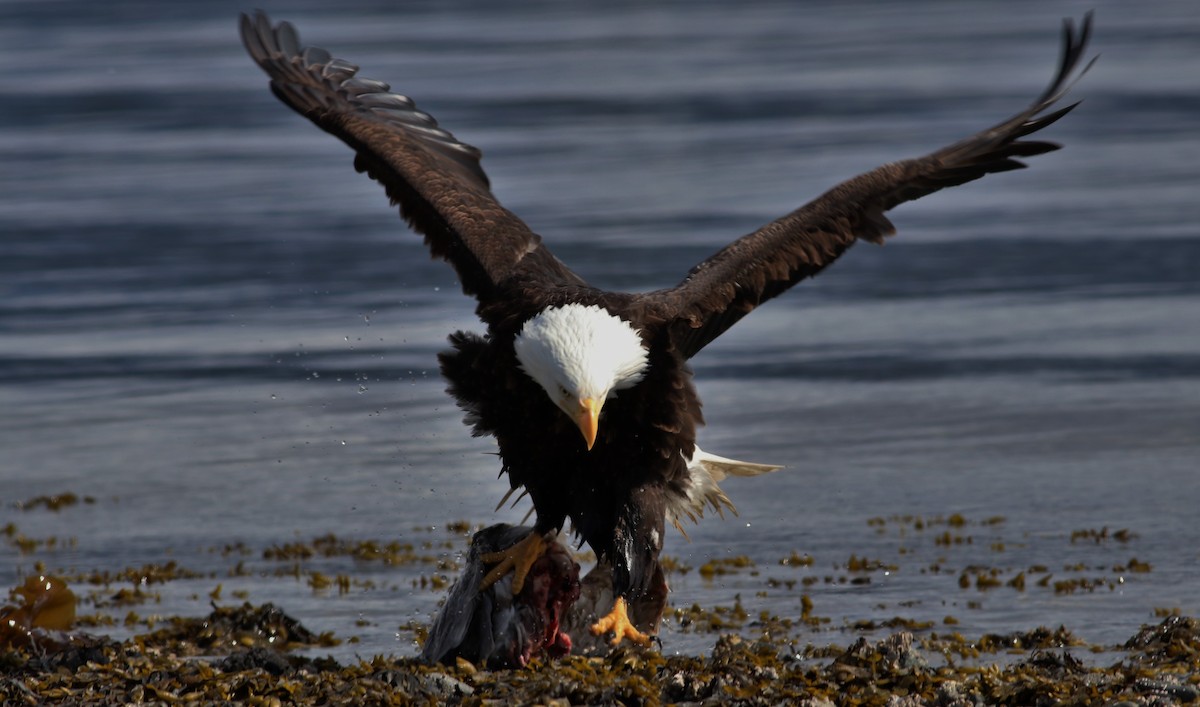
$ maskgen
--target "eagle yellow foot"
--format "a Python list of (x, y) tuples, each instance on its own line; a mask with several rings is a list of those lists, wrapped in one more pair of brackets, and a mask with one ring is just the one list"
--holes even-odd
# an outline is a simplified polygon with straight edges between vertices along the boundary
[(619, 645), (624, 638), (641, 645), (648, 645), (651, 641), (651, 637), (637, 630), (628, 618), (626, 600), (622, 597), (617, 597), (612, 610), (607, 616), (601, 618), (589, 628), (593, 635), (601, 635), (611, 631), (615, 636), (610, 643), (614, 646)]
[(546, 549), (547, 544), (543, 536), (535, 531), (507, 549), (495, 552), (482, 554), (480, 558), (484, 564), (496, 564), (483, 579), (479, 591), (483, 592), (511, 571), (514, 575), (512, 585), (513, 596), (520, 593), (530, 568)]

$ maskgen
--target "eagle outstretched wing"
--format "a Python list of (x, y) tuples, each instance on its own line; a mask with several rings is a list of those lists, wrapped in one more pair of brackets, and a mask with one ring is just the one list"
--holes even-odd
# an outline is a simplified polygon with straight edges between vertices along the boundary
[(484, 305), (498, 295), (506, 281), (528, 272), (545, 284), (585, 285), (584, 281), (557, 260), (523, 221), (500, 204), (490, 191), (489, 181), (480, 164), (481, 152), (442, 129), (432, 117), (417, 109), (410, 98), (392, 92), (386, 83), (357, 76), (358, 67), (316, 47), (301, 47), (295, 27), (285, 21), (273, 27), (267, 15), (260, 11), (252, 17), (242, 13), (240, 24), (242, 41), (255, 62), (271, 77), (270, 88), (279, 99), (356, 150), (355, 167), (380, 182), (412, 228), (423, 234), (432, 254), (451, 262), (466, 293), (475, 295)]
[(978, 179), (985, 175), (1026, 167), (1018, 159), (1057, 150), (1060, 145), (1042, 141), (1020, 139), (1052, 124), (1078, 105), (1074, 104), (1046, 113), (1090, 67), (1094, 58), (1077, 72), (1091, 33), (1091, 12), (1086, 15), (1078, 34), (1070, 20), (1064, 21), (1062, 55), (1057, 73), (1047, 89), (1024, 110), (986, 130), (922, 157), (887, 164), (844, 182), (800, 208), (731, 243), (716, 254), (695, 266), (678, 286), (645, 295), (673, 316), (672, 332), (675, 348), (688, 359), (759, 305), (829, 266), (858, 239), (879, 243), (896, 230), (884, 214), (893, 207), (943, 189)]

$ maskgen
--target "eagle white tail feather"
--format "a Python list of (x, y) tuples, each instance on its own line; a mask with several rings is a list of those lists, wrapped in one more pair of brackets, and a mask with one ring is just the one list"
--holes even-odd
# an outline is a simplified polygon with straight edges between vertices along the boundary
[(717, 483), (731, 475), (745, 477), (756, 476), (783, 468), (778, 465), (770, 465), (734, 460), (705, 452), (696, 446), (688, 467), (691, 482), (684, 497), (674, 497), (667, 509), (667, 518), (686, 538), (687, 534), (679, 522), (681, 517), (686, 517), (697, 523), (702, 516), (707, 505), (723, 517), (726, 509), (736, 516), (736, 507)]
[(729, 475), (745, 477), (756, 476), (781, 469), (782, 465), (772, 465), (741, 461), (730, 459), (705, 452), (697, 446), (691, 462), (691, 466), (700, 465), (707, 471), (714, 482), (722, 481)]

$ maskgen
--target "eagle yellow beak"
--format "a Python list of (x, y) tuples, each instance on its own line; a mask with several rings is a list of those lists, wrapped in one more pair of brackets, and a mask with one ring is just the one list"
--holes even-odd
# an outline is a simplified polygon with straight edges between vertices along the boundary
[(588, 451), (592, 449), (598, 432), (598, 420), (603, 402), (592, 398), (585, 398), (578, 401), (578, 409), (575, 420), (585, 440)]

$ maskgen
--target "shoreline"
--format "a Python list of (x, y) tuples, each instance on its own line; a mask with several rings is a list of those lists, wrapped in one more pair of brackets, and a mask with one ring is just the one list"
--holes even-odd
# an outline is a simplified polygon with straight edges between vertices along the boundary
[(30, 644), (0, 649), (0, 696), (9, 704), (139, 703), (184, 704), (237, 701), (249, 704), (412, 703), (489, 704), (496, 702), (557, 704), (692, 704), (907, 705), (1144, 705), (1185, 704), (1200, 699), (1200, 620), (1173, 615), (1136, 633), (1101, 666), (1077, 656), (1094, 650), (1075, 639), (1069, 630), (1040, 628), (1007, 636), (1007, 647), (985, 637), (965, 643), (991, 649), (979, 659), (951, 661), (937, 667), (929, 641), (903, 629), (874, 642), (861, 637), (847, 647), (801, 648), (790, 640), (717, 634), (710, 653), (698, 656), (666, 656), (656, 650), (622, 646), (602, 656), (536, 660), (523, 669), (486, 670), (460, 659), (450, 666), (424, 664), (415, 658), (371, 657), (344, 665), (333, 659), (296, 656), (295, 648), (315, 649), (334, 638), (312, 633), (274, 605), (234, 607), (217, 609), (202, 619), (164, 618), (164, 627), (120, 642), (91, 634), (33, 630)]
[[(391, 623), (297, 611), (297, 596), (308, 591), (366, 598), (409, 580), (431, 608), (446, 597), (449, 586), (465, 572), (472, 524), (458, 521), (412, 530), (404, 542), (322, 536), (259, 548), (238, 545), (204, 550), (220, 570), (192, 571), (185, 560), (64, 572), (73, 598), (55, 603), (34, 579), (78, 546), (75, 538), (29, 537), (14, 523), (4, 528), (4, 538), (33, 569), (0, 612), (16, 620), (15, 630), (0, 630), (0, 702), (16, 704), (128, 703), (203, 704), (235, 701), (252, 704), (413, 703), (693, 704), (908, 705), (1048, 704), (1165, 705), (1200, 701), (1200, 622), (1179, 608), (1154, 609), (1153, 622), (1101, 644), (1086, 641), (1087, 624), (1012, 625), (983, 630), (969, 620), (972, 601), (997, 592), (1065, 597), (1113, 588), (1129, 576), (1145, 582), (1154, 576), (1149, 565), (1133, 559), (1114, 565), (1091, 564), (1072, 573), (998, 564), (935, 568), (948, 592), (967, 592), (935, 612), (896, 602), (878, 610), (872, 620), (838, 621), (818, 595), (822, 587), (868, 587), (902, 567), (923, 573), (924, 563), (907, 552), (885, 562), (860, 553), (827, 568), (814, 567), (813, 556), (792, 550), (769, 566), (739, 556), (710, 558), (691, 567), (667, 556), (665, 570), (678, 582), (740, 581), (749, 593), (716, 602), (690, 602), (685, 590), (664, 617), (663, 629), (686, 644), (680, 655), (626, 646), (600, 655), (533, 660), (526, 668), (491, 670), (459, 659), (449, 666), (431, 665), (360, 639), (362, 632), (384, 633), (419, 646), (428, 635), (432, 613), (415, 619), (397, 610)], [(903, 538), (907, 548), (919, 541), (950, 550), (996, 540), (1004, 519), (951, 516), (868, 519), (867, 526)], [(1134, 555), (1135, 532), (1105, 529), (1079, 531), (1060, 540), (1072, 547), (1107, 548), (1120, 559)], [(19, 508), (57, 513), (91, 501), (67, 496), (31, 499)], [(765, 611), (755, 594), (786, 592), (788, 611)], [(254, 596), (233, 587), (245, 577), (259, 577)]]

